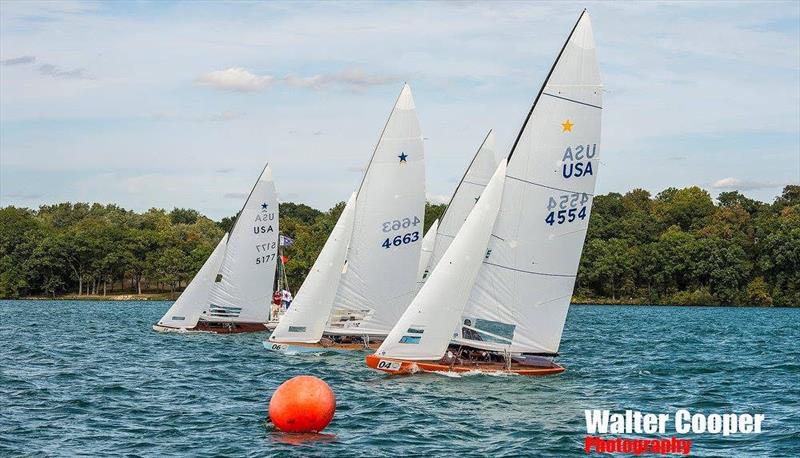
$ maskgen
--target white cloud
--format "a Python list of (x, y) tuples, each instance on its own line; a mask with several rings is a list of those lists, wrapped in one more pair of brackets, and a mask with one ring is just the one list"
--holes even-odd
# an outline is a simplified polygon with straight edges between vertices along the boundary
[(46, 195), (43, 193), (18, 192), (13, 192), (5, 195), (7, 197), (12, 199), (23, 200), (33, 200), (40, 199)]
[(716, 181), (710, 186), (715, 189), (726, 190), (752, 190), (774, 188), (778, 188), (784, 185), (776, 182), (758, 181), (744, 180), (732, 177), (728, 177)]
[(216, 122), (231, 121), (243, 119), (246, 115), (245, 113), (231, 110), (224, 110), (224, 111), (206, 114), (184, 114), (173, 111), (162, 111), (156, 112), (151, 115), (153, 119), (161, 121), (179, 121), (202, 122)]
[(229, 69), (210, 72), (197, 79), (198, 84), (204, 85), (218, 89), (248, 92), (257, 91), (267, 88), (276, 83), (282, 83), (289, 87), (318, 90), (336, 86), (354, 89), (360, 89), (392, 83), (398, 81), (398, 77), (368, 74), (359, 68), (348, 68), (332, 74), (320, 74), (309, 76), (299, 76), (292, 74), (279, 78), (269, 75), (259, 76), (239, 67), (229, 68)]
[(245, 192), (227, 192), (222, 196), (226, 199), (240, 199), (247, 198), (249, 194)]
[(224, 70), (213, 71), (204, 75), (197, 79), (197, 83), (206, 86), (222, 90), (245, 92), (252, 92), (261, 90), (267, 87), (273, 83), (274, 77), (270, 75), (265, 75), (259, 76), (239, 67), (234, 67)]
[(326, 84), (326, 79), (321, 75), (317, 75), (309, 77), (300, 77), (293, 75), (287, 75), (283, 80), (287, 85), (292, 87), (307, 88), (319, 89)]
[(321, 89), (326, 87), (338, 85), (354, 89), (363, 89), (368, 87), (394, 83), (400, 80), (394, 76), (371, 75), (358, 68), (350, 68), (328, 75), (316, 75), (308, 77), (300, 77), (293, 75), (288, 75), (282, 80), (288, 85), (294, 87)]
[(61, 69), (60, 67), (46, 63), (39, 66), (39, 72), (43, 75), (66, 79), (93, 79), (92, 77), (86, 74), (85, 69), (79, 68), (68, 70)]
[(1, 60), (0, 63), (4, 66), (9, 66), (27, 64), (35, 62), (36, 58), (33, 56), (29, 56), (21, 56), (16, 58), (12, 58)]

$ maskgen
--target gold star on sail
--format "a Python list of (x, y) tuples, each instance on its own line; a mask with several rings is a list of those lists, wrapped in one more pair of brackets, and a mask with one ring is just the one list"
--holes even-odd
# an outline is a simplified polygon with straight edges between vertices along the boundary
[(569, 119), (566, 119), (561, 125), (563, 130), (561, 131), (566, 132), (571, 132), (574, 125)]

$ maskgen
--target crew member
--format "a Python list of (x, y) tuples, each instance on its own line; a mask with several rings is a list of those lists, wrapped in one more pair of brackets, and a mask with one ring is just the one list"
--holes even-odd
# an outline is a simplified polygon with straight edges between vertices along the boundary
[(284, 289), (281, 293), (281, 294), (283, 309), (286, 310), (288, 309), (293, 299), (291, 292), (288, 290)]
[(272, 299), (271, 312), (272, 320), (277, 320), (281, 308), (282, 298), (282, 293), (279, 291), (275, 291), (273, 294)]

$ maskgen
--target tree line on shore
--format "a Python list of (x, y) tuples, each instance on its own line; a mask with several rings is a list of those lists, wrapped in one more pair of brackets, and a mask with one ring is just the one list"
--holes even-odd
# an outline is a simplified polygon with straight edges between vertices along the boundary
[[(750, 199), (735, 191), (721, 193), (715, 202), (701, 187), (669, 188), (654, 196), (642, 189), (596, 196), (575, 289), (576, 302), (608, 302), (692, 305), (800, 306), (800, 186), (790, 185), (770, 204)], [(9, 206), (0, 208), (0, 299), (34, 296), (133, 294), (168, 292), (174, 296), (188, 283), (235, 219), (231, 216), (216, 222), (191, 209), (151, 209), (140, 214), (112, 204), (62, 203), (42, 206), (36, 210)], [(284, 250), (289, 285), (295, 291), (303, 281), (345, 205), (341, 202), (327, 211), (320, 211), (303, 204), (287, 202), (280, 205), (280, 231), (295, 241)], [(445, 205), (426, 205), (425, 230), (445, 211)]]

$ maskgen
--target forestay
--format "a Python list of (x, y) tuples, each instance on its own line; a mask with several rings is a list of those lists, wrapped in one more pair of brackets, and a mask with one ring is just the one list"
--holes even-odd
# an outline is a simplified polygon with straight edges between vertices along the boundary
[(278, 204), (271, 168), (268, 164), (262, 172), (235, 221), (228, 240), (223, 261), (210, 292), (209, 321), (264, 323), (268, 321), (270, 301), (276, 270), (279, 223)]
[(228, 234), (226, 233), (185, 289), (158, 323), (159, 326), (188, 329), (195, 327), (203, 312), (207, 310), (209, 293), (223, 260)]
[(352, 313), (362, 319), (347, 322), (359, 334), (365, 333), (386, 335), (416, 293), (416, 275), (419, 263), (421, 242), (423, 237), (425, 198), (425, 177), (423, 143), (412, 94), (408, 85), (404, 85), (392, 111), (363, 178), (356, 200), (354, 228), (347, 255), (347, 268), (342, 278), (335, 303), (336, 310)]
[(584, 12), (576, 24), (543, 86), (510, 154), (501, 210), (490, 241), (485, 261), (478, 276), (462, 320), (468, 320), (476, 332), (461, 335), (461, 340), (471, 344), (476, 333), (482, 341), (518, 352), (553, 354), (557, 352), (573, 288), (588, 224), (600, 156), (600, 136), (602, 89), (589, 16)]
[(472, 160), (454, 193), (441, 220), (436, 236), (433, 252), (427, 268), (428, 272), (432, 272), (458, 232), (472, 209), (477, 202), (497, 167), (497, 161), (495, 155), (495, 136), (494, 131), (490, 130)]
[(465, 222), (427, 281), (377, 351), (378, 356), (424, 360), (436, 360), (442, 357), (458, 325), (458, 321), (469, 296), (471, 287), (481, 267), (485, 252), (500, 206), (507, 164), (503, 160), (492, 177), (481, 198), (469, 214)]
[(280, 320), (269, 340), (275, 342), (298, 342), (311, 343), (318, 342), (322, 337), (326, 323), (331, 312), (338, 285), (341, 277), (346, 254), (353, 227), (356, 193), (353, 193), (344, 208), (337, 222), (290, 307)]

